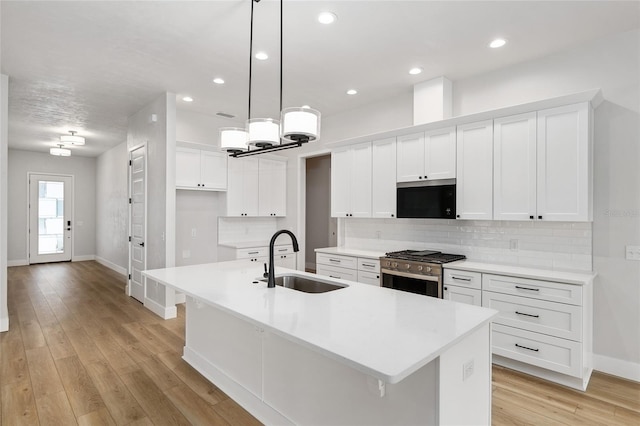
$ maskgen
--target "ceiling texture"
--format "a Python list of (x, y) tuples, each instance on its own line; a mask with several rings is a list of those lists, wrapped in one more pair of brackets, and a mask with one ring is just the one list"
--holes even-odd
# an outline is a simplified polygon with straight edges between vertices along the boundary
[[(10, 78), (9, 103), (9, 147), (46, 152), (70, 129), (87, 138), (87, 146), (74, 148), (73, 155), (96, 156), (126, 140), (127, 118), (166, 91), (177, 94), (177, 108), (213, 115), (222, 112), (237, 116), (228, 123), (232, 125), (247, 119), (250, 0), (207, 1), (1, 1), (0, 6), (1, 32), (0, 70)], [(639, 1), (468, 1), (313, 1), (285, 0), (284, 5), (283, 106), (309, 105), (328, 116), (412, 90), (413, 84), (443, 75), (453, 81), (558, 52), (601, 37), (639, 27)], [(265, 61), (253, 60), (252, 117), (276, 117), (279, 113), (279, 1), (264, 0), (255, 4), (254, 51), (266, 51), (271, 57)], [(329, 10), (339, 17), (332, 25), (319, 24), (317, 14)], [(505, 48), (489, 49), (486, 45), (497, 36), (509, 40)], [(408, 75), (410, 67), (423, 67), (423, 74)], [(213, 84), (214, 77), (224, 78), (226, 85)], [(359, 90), (356, 96), (345, 95), (350, 87)], [(187, 95), (195, 99), (191, 104), (181, 100)]]

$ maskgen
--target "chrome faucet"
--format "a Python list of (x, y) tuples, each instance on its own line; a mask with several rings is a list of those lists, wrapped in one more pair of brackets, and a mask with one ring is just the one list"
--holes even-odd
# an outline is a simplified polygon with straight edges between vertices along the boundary
[(294, 253), (299, 251), (298, 241), (295, 236), (291, 231), (287, 230), (278, 230), (272, 237), (269, 246), (269, 258), (268, 281), (268, 288), (275, 288), (274, 258), (274, 247), (277, 237), (281, 234), (285, 233), (289, 235), (292, 240)]

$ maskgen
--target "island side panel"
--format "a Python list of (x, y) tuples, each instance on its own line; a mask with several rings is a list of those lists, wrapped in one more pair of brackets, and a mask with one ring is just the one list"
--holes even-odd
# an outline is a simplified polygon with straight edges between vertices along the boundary
[(380, 392), (378, 380), (343, 364), (272, 333), (265, 332), (263, 339), (264, 367), (264, 402), (298, 425), (412, 425), (437, 423), (437, 367), (437, 361), (431, 362), (397, 384), (385, 384), (383, 397)]
[(450, 348), (439, 357), (439, 416), (438, 425), (466, 425), (491, 424), (491, 325), (487, 323), (456, 345)]

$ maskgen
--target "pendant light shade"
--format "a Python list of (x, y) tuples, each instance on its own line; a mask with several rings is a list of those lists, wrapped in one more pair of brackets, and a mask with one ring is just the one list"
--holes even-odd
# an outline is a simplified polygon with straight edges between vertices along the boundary
[(298, 107), (291, 107), (282, 110), (281, 123), (281, 137), (288, 142), (301, 142), (303, 143), (316, 140), (320, 137), (320, 121), (321, 115), (319, 111), (310, 108)]
[(248, 144), (252, 146), (263, 147), (267, 147), (280, 144), (280, 123), (276, 120), (268, 118), (255, 118), (247, 121), (248, 135)]
[(76, 131), (69, 131), (70, 135), (62, 135), (60, 136), (60, 140), (63, 144), (80, 145), (84, 145), (85, 143), (85, 138), (80, 136), (75, 135)]
[(222, 150), (226, 150), (228, 152), (241, 152), (247, 150), (248, 135), (246, 130), (242, 128), (227, 127), (220, 129), (219, 137), (220, 141), (220, 146)]
[(68, 149), (62, 148), (63, 145), (60, 144), (58, 147), (50, 148), (50, 155), (58, 156), (62, 156), (66, 157), (71, 156), (71, 151)]

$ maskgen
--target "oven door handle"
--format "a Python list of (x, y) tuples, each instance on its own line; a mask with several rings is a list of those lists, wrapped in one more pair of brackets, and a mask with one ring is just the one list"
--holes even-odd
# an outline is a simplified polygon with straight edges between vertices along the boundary
[(437, 282), (441, 281), (439, 276), (426, 275), (406, 273), (405, 272), (383, 269), (381, 269), (381, 274), (384, 275), (400, 276), (402, 277), (418, 279), (428, 281)]

